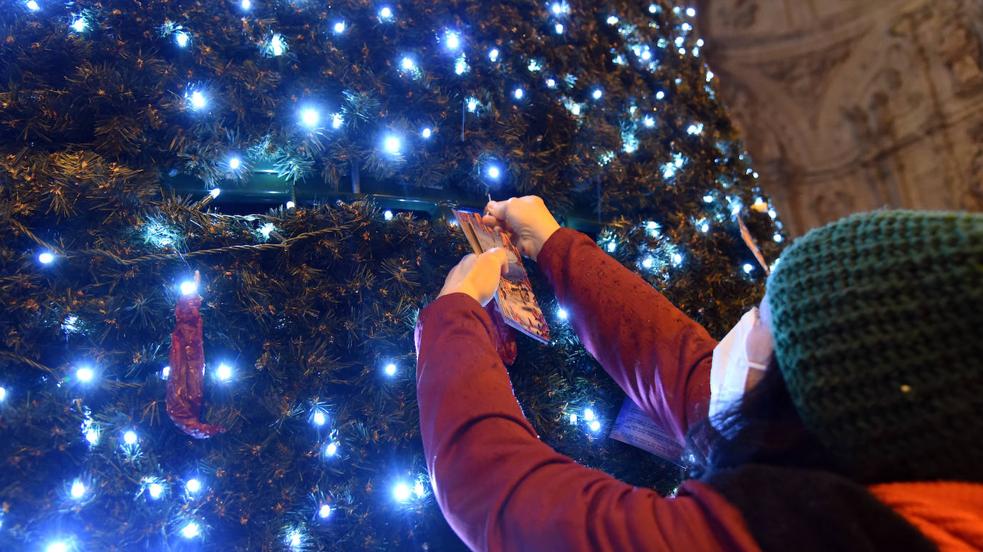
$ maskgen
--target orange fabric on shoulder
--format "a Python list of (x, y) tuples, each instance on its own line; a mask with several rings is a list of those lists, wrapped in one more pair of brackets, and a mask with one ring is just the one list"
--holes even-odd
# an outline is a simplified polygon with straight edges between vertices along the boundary
[(874, 496), (900, 514), (938, 546), (940, 552), (975, 552), (983, 550), (983, 484), (959, 482), (913, 482), (909, 483), (892, 483), (872, 485), (868, 488)]

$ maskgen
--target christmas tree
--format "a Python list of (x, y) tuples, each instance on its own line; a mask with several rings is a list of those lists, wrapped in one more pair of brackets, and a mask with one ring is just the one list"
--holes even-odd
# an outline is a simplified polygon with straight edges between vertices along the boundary
[[(742, 241), (737, 218), (742, 218), (770, 261), (777, 257), (782, 227), (754, 184), (756, 176), (714, 92), (714, 77), (703, 62), (692, 8), (653, 3), (421, 1), (409, 2), (270, 0), (144, 2), (28, 0), (8, 3), (0, 31), (0, 179), (0, 302), (0, 458), (0, 546), (7, 550), (270, 549), (456, 549), (462, 546), (443, 521), (426, 478), (415, 405), (413, 328), (418, 310), (436, 295), (447, 272), (469, 248), (447, 216), (449, 204), (479, 207), (488, 199), (537, 193), (566, 224), (590, 232), (606, 251), (643, 276), (718, 338), (762, 295), (765, 271)], [(680, 467), (605, 437), (624, 397), (580, 345), (533, 262), (528, 266), (555, 335), (548, 347), (519, 336), (519, 359), (509, 371), (524, 411), (546, 442), (586, 465), (600, 468), (631, 483), (670, 492), (682, 476)], [(202, 297), (206, 401), (202, 419), (227, 430), (209, 439), (193, 439), (174, 426), (165, 407), (174, 312), (181, 295)]]

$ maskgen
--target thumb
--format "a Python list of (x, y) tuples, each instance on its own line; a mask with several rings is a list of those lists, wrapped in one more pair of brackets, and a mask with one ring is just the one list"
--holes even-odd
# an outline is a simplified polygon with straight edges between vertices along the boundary
[(497, 265), (501, 274), (506, 274), (508, 267), (508, 256), (504, 248), (498, 247), (489, 250), (480, 256), (487, 258), (490, 267)]
[(490, 200), (487, 204), (485, 210), (485, 215), (483, 219), (486, 223), (492, 225), (487, 217), (491, 217), (497, 221), (504, 221), (506, 217), (507, 207), (508, 201), (496, 201)]

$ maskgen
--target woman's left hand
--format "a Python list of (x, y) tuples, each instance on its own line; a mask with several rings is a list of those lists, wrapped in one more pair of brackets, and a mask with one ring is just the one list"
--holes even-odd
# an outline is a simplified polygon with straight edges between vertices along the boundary
[(498, 288), (502, 274), (508, 269), (508, 259), (505, 250), (501, 248), (495, 248), (479, 255), (471, 254), (464, 257), (450, 272), (438, 297), (454, 293), (464, 293), (472, 297), (484, 307), (493, 298)]

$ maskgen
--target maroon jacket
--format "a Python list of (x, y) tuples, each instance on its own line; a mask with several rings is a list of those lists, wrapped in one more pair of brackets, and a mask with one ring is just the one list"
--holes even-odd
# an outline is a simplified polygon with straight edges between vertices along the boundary
[[(684, 482), (675, 498), (664, 498), (652, 490), (633, 487), (599, 471), (584, 467), (541, 442), (515, 400), (509, 377), (492, 344), (493, 323), (477, 301), (462, 293), (439, 298), (421, 312), (416, 335), (418, 357), (417, 382), (423, 444), (436, 498), (451, 527), (473, 550), (758, 550), (738, 510), (709, 486), (695, 481)], [(689, 427), (707, 415), (711, 356), (716, 343), (702, 327), (687, 317), (642, 279), (605, 254), (585, 235), (562, 228), (547, 241), (537, 259), (585, 346), (635, 403), (682, 442)]]

